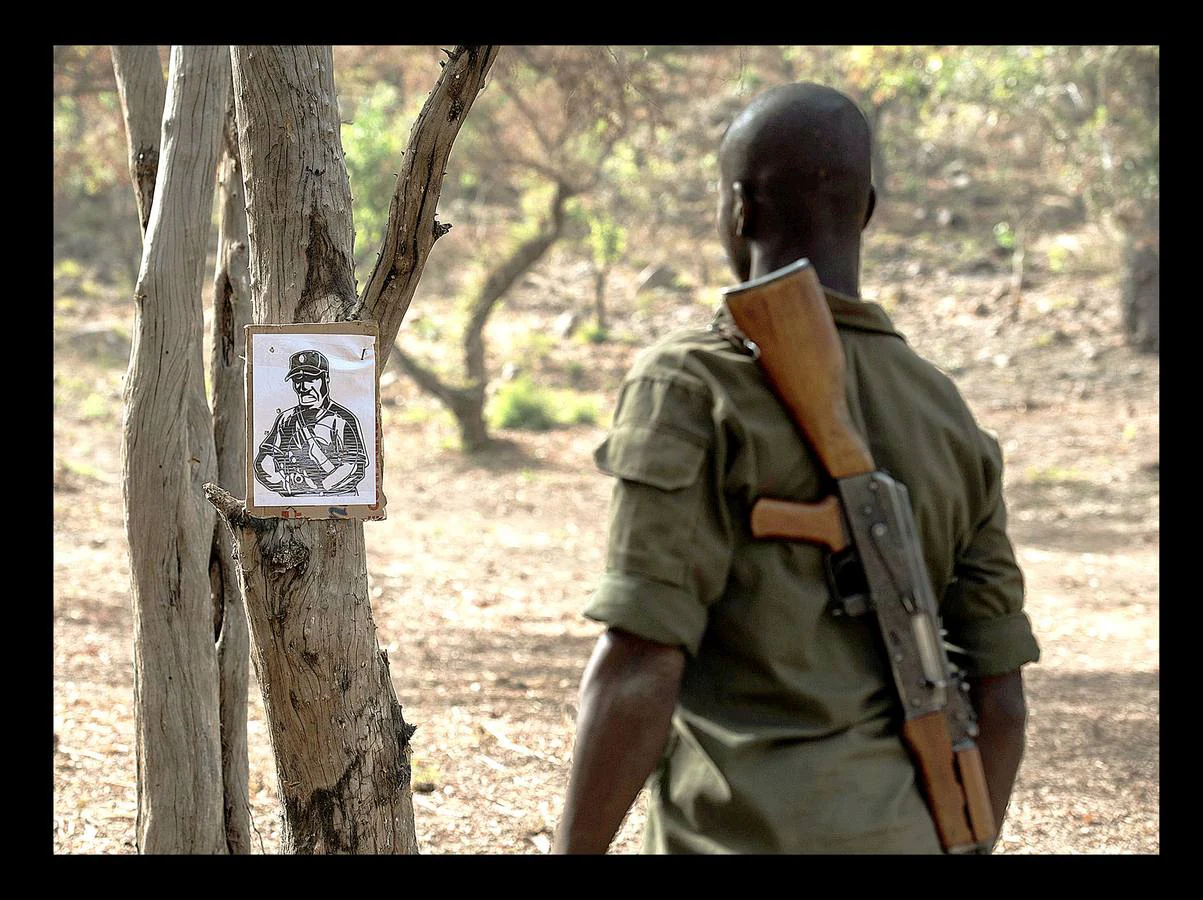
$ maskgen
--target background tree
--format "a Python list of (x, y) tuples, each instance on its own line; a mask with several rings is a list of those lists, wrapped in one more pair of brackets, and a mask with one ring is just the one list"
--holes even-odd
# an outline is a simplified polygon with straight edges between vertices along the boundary
[[(416, 853), (408, 742), (414, 728), (405, 722), (394, 691), (387, 656), (378, 646), (369, 602), (363, 524), (358, 521), (298, 521), (250, 518), (243, 503), (213, 484), (206, 491), (231, 530), (238, 549), (241, 582), (252, 634), (252, 649), (270, 728), (284, 807), (284, 844), (291, 853)], [(415, 123), (393, 196), (382, 250), (361, 297), (355, 291), (350, 187), (340, 137), (331, 48), (295, 47), (234, 47), (232, 53), (240, 153), (245, 172), (253, 315), (257, 323), (376, 321), (380, 330), (379, 374), (434, 241), (445, 229), (434, 219), (443, 172), (453, 142), (495, 57), (495, 48), (459, 48), (449, 53), (444, 70)]]
[[(108, 46), (54, 47), (54, 91), (52, 124), (55, 149), (53, 171), (53, 238), (57, 258), (87, 261), (100, 279), (122, 283), (128, 294), (138, 277), (145, 227), (113, 228), (115, 221), (142, 221), (143, 216), (130, 191), (128, 131), (123, 127), (122, 98), (114, 82), (113, 58)], [(163, 100), (160, 96), (158, 122), (150, 112), (140, 119), (150, 125), (138, 128), (158, 155)], [(161, 68), (158, 75), (164, 97), (166, 91)]]
[[(1159, 188), (1159, 48), (1154, 46), (984, 46), (908, 48), (900, 55), (884, 54), (882, 48), (851, 48), (856, 65), (849, 70), (853, 80), (880, 92), (882, 85), (898, 84), (910, 101), (892, 128), (880, 128), (879, 140), (896, 154), (912, 160), (910, 181), (923, 189), (930, 174), (961, 189), (965, 199), (980, 206), (998, 197), (999, 219), (994, 232), (1012, 267), (1011, 302), (1018, 315), (1027, 249), (1044, 233), (1096, 221), (1110, 234), (1123, 271), (1119, 298), (1127, 341), (1136, 349), (1158, 349)], [(1062, 191), (1051, 193), (1047, 179), (1026, 177), (1026, 172), (1042, 168), (1055, 173)], [(956, 214), (944, 209), (936, 224), (947, 226)]]
[[(472, 454), (491, 442), (485, 412), (489, 381), (485, 329), (493, 312), (515, 286), (537, 266), (576, 223), (575, 239), (589, 240), (589, 217), (574, 200), (599, 190), (613, 174), (610, 162), (626, 138), (636, 129), (652, 125), (659, 118), (658, 91), (666, 73), (665, 56), (630, 47), (517, 47), (506, 47), (500, 58), (496, 94), (486, 100), (461, 151), (468, 161), (469, 191), (519, 197), (520, 215), (491, 230), (489, 264), (463, 287), (467, 298), (461, 335), (462, 377), (444, 373), (401, 348), (393, 348), (398, 367), (451, 411), (458, 426), (461, 449)], [(613, 246), (603, 254), (600, 273), (618, 257)], [(620, 234), (611, 228), (611, 244)]]
[[(246, 270), (246, 223), (242, 195), (241, 170), (238, 164), (231, 81), (228, 87), (221, 159), (217, 175), (219, 201), (217, 270), (214, 281), (212, 353), (210, 363), (215, 447), (219, 482), (228, 489), (236, 489), (244, 479), (245, 447), (243, 368), (243, 328), (249, 316), (249, 288)], [(220, 736), (224, 821), (227, 847), (231, 853), (250, 853), (250, 818), (247, 792), (248, 770), (247, 742), (248, 634), (234, 570), (228, 531), (215, 525), (210, 573), (213, 595), (213, 635), (218, 659)], [(161, 60), (157, 46), (112, 46), (113, 68), (126, 126), (130, 175), (145, 231), (158, 172), (158, 146), (165, 92)]]
[(627, 232), (612, 216), (604, 214), (587, 213), (588, 239), (594, 270), (594, 324), (598, 340), (604, 339), (608, 330), (608, 321), (606, 311), (606, 286), (610, 271), (626, 250)]
[(141, 853), (214, 853), (226, 850), (219, 717), (219, 676), (213, 637), (213, 609), (208, 575), (215, 517), (200, 488), (216, 476), (215, 447), (201, 355), (201, 284), (229, 67), (226, 48), (172, 48), (162, 133), (160, 163), (135, 295), (135, 335), (126, 382), (123, 433), (123, 479), (133, 607), (138, 776), (138, 848)]
[[(228, 90), (222, 136), (222, 152), (217, 171), (217, 249), (213, 288), (210, 363), (214, 439), (217, 457), (217, 484), (228, 491), (244, 491), (246, 466), (245, 327), (250, 321), (251, 301), (245, 192), (238, 145), (232, 79)], [(231, 853), (251, 852), (248, 789), (247, 721), (249, 668), (249, 632), (237, 572), (232, 536), (224, 525), (215, 522), (210, 569), (213, 609), (213, 633), (218, 655), (221, 744), (226, 837)]]

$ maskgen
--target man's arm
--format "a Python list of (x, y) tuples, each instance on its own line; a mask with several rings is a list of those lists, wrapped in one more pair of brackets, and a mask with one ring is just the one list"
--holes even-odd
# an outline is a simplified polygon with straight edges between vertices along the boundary
[(366, 466), (366, 453), (357, 420), (352, 413), (341, 408), (332, 427), (334, 438), (331, 444), (329, 454), (324, 453), (315, 440), (310, 440), (310, 454), (325, 473), (321, 486), (328, 491), (354, 488), (362, 480)]
[(1024, 750), (1027, 713), (1021, 671), (1016, 670), (1003, 675), (969, 678), (970, 698), (978, 717), (979, 732), (977, 740), (993, 811), (999, 834)]
[(554, 840), (554, 853), (605, 853), (635, 798), (659, 762), (667, 742), (686, 657), (682, 648), (655, 643), (616, 629), (608, 629), (599, 640), (582, 678), (573, 761), (563, 814)]
[(286, 413), (282, 413), (276, 417), (269, 432), (260, 445), (253, 463), (253, 467), (259, 481), (269, 488), (276, 489), (283, 486), (283, 477), (274, 454), (281, 452), (280, 447), (282, 428), (282, 422)]

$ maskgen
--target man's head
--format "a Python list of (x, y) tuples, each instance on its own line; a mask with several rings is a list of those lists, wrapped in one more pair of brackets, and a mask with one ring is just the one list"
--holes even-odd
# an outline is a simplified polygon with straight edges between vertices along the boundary
[(298, 401), (301, 406), (312, 408), (320, 407), (328, 396), (329, 364), (325, 356), (316, 350), (303, 350), (292, 354), (286, 380), (290, 380), (298, 396)]
[(859, 235), (871, 216), (875, 198), (871, 182), (870, 131), (864, 115), (850, 98), (832, 88), (812, 83), (797, 83), (774, 88), (758, 96), (730, 125), (721, 141), (719, 153), (720, 172), (718, 226), (727, 254), (739, 278), (748, 279), (751, 266), (752, 244), (784, 257), (836, 253), (859, 255)]

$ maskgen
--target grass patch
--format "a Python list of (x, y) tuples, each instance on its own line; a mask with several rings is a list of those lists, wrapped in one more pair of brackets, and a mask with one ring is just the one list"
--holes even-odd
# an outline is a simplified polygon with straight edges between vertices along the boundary
[(98, 372), (88, 365), (75, 366), (75, 373), (69, 374), (61, 369), (54, 373), (53, 400), (56, 415), (62, 413), (89, 420), (105, 418), (119, 419), (122, 400), (121, 375), (115, 372)]
[(608, 329), (599, 325), (594, 321), (582, 327), (578, 333), (579, 339), (584, 342), (594, 344), (599, 344), (604, 343), (610, 340), (610, 334)]
[(1025, 476), (1029, 482), (1050, 484), (1076, 482), (1084, 480), (1082, 473), (1072, 467), (1068, 468), (1057, 466), (1049, 466), (1045, 467), (1029, 466), (1025, 471)]
[(77, 279), (83, 276), (84, 273), (82, 265), (75, 259), (67, 258), (65, 259), (56, 260), (53, 271), (53, 276), (56, 280), (61, 279)]
[(389, 411), (388, 422), (406, 426), (424, 426), (437, 421), (449, 424), (454, 424), (454, 416), (443, 405), (433, 402), (411, 401), (400, 401), (395, 408)]
[(529, 378), (521, 377), (508, 383), (499, 390), (493, 401), (493, 408), (489, 417), (493, 426), (497, 428), (536, 431), (545, 431), (556, 427), (559, 423), (555, 413), (555, 400), (552, 392), (536, 385)]
[(99, 394), (88, 394), (80, 404), (78, 410), (79, 416), (85, 420), (105, 419), (113, 416), (112, 404), (109, 399)]
[(520, 365), (526, 368), (536, 368), (551, 356), (556, 347), (556, 339), (550, 335), (542, 333), (531, 333), (522, 340), (516, 343), (514, 349), (518, 356)]
[(566, 373), (568, 381), (573, 387), (578, 387), (585, 383), (587, 372), (585, 365), (579, 361), (574, 360), (567, 362), (566, 369)]
[(91, 464), (74, 460), (59, 457), (56, 461), (58, 469), (82, 478), (100, 481), (104, 480), (104, 476), (100, 470)]
[(523, 376), (508, 383), (500, 389), (491, 401), (488, 419), (494, 428), (533, 431), (545, 431), (564, 426), (594, 424), (598, 421), (598, 410), (595, 402), (572, 391), (557, 391), (538, 386), (531, 378)]
[(411, 760), (411, 782), (416, 793), (429, 793), (438, 789), (446, 783), (445, 774), (435, 765), (416, 757)]

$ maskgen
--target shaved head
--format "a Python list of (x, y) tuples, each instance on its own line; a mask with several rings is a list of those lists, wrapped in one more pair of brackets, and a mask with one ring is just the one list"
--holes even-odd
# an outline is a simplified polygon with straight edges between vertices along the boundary
[[(794, 241), (816, 240), (823, 245), (852, 239), (859, 253), (859, 235), (872, 211), (870, 129), (862, 112), (850, 98), (835, 89), (812, 83), (795, 83), (774, 88), (756, 97), (732, 122), (720, 143), (720, 228), (736, 269), (745, 278), (748, 261), (744, 240), (778, 242), (787, 231)], [(734, 205), (723, 213), (726, 202)]]

